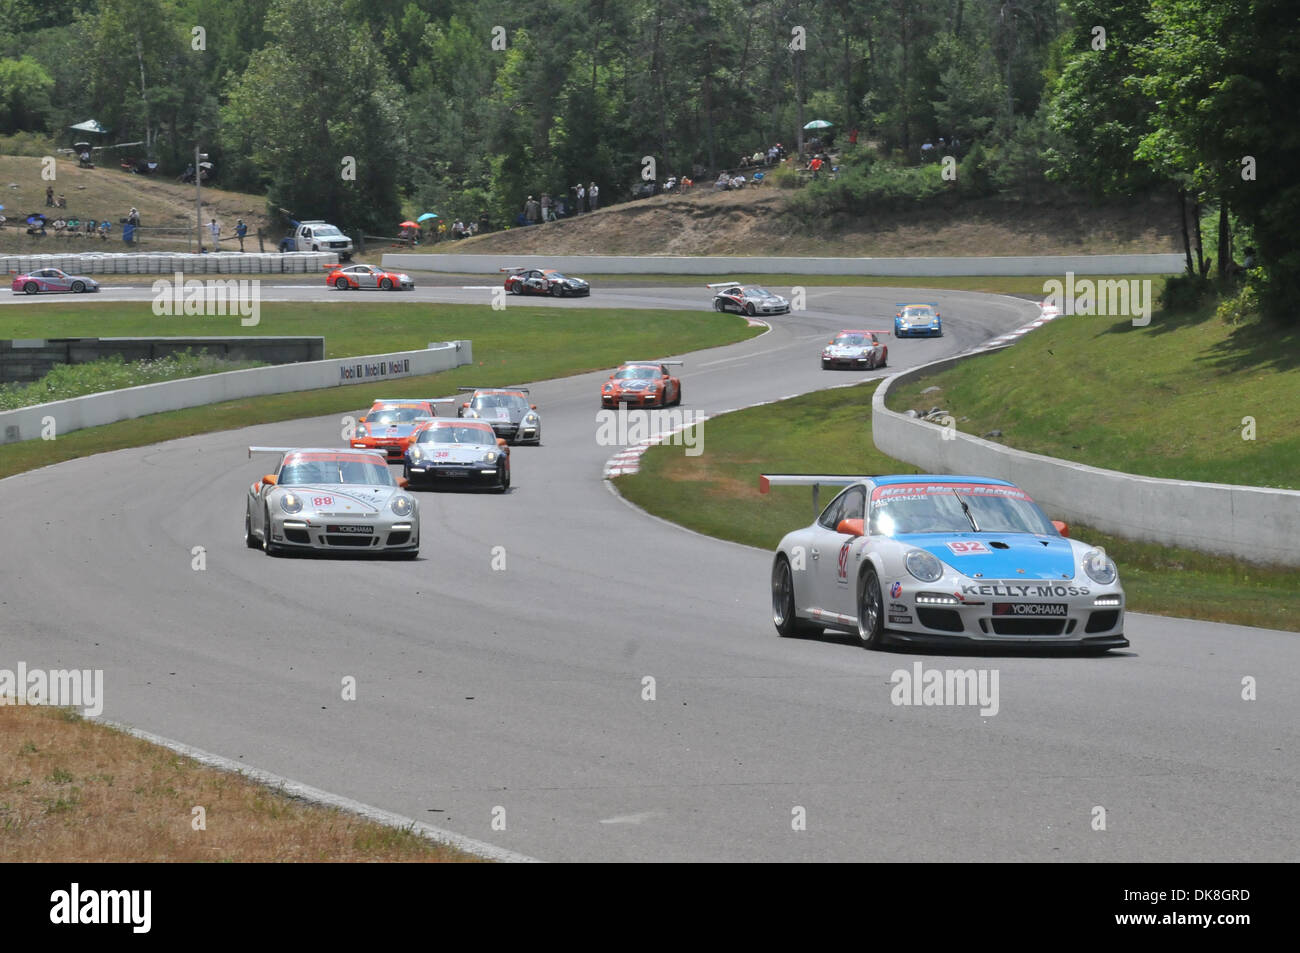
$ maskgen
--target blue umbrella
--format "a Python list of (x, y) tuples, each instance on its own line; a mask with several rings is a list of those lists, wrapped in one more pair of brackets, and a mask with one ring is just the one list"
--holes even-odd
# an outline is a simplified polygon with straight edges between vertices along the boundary
[(421, 215), (417, 218), (417, 222), (423, 223), (424, 221), (438, 218), (438, 214), (426, 212)]

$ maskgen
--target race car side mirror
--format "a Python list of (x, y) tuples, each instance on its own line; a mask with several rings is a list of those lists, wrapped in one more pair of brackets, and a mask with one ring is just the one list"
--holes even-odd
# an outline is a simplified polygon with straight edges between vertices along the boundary
[(461, 406), (463, 407), (461, 408), (467, 408), (471, 405), (470, 404), (469, 402), (463, 402)]
[(367, 419), (366, 416), (362, 415), (364, 416), (359, 417), (358, 422), (359, 423), (365, 423)]
[(843, 519), (838, 523), (837, 528), (838, 533), (856, 537), (865, 535), (863, 519)]
[(1068, 524), (1063, 521), (1053, 520), (1052, 523), (1062, 537), (1069, 537), (1069, 529)]
[(507, 441), (503, 438), (497, 438), (496, 442), (499, 447), (503, 447), (507, 446)]
[(535, 404), (531, 404), (530, 407), (531, 409), (535, 410), (537, 409), (537, 405)]
[(277, 480), (275, 475), (269, 474), (262, 477), (262, 483), (268, 486), (272, 486), (276, 485)]
[(404, 476), (402, 477), (397, 477), (396, 482), (399, 487), (405, 489), (409, 484), (409, 480)]

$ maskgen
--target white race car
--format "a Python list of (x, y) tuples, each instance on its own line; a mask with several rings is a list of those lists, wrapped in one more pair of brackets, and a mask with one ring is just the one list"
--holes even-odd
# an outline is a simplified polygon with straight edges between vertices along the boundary
[(250, 486), (246, 500), (245, 541), (248, 548), (262, 548), (269, 556), (294, 551), (350, 551), (356, 553), (394, 553), (410, 559), (419, 554), (420, 524), (418, 503), (405, 489), (407, 480), (393, 478), (381, 451), (328, 448), (302, 448), (250, 447), (248, 453), (277, 453), (282, 456), (276, 472), (264, 476)]
[(715, 291), (713, 306), (716, 311), (731, 311), (751, 316), (758, 314), (781, 314), (790, 312), (790, 301), (760, 286), (744, 285), (738, 282), (709, 283), (707, 286)]
[(761, 475), (760, 492), (776, 484), (845, 487), (810, 526), (785, 535), (778, 546), (771, 569), (773, 620), (781, 636), (816, 634), (827, 628), (852, 633), (869, 649), (890, 644), (940, 646), (989, 644), (1069, 647), (1099, 652), (1129, 645), (1123, 634), (1125, 596), (1114, 564), (1103, 550), (1068, 538), (1066, 525), (1049, 520), (1026, 493), (1007, 481), (973, 476), (910, 475), (864, 476)]

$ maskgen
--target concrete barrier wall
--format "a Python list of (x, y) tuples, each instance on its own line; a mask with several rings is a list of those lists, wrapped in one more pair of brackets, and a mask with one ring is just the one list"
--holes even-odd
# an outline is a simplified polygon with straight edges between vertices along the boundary
[(1122, 473), (1017, 450), (960, 432), (946, 441), (939, 426), (887, 409), (884, 402), (892, 384), (930, 375), (967, 358), (951, 358), (900, 373), (883, 382), (873, 397), (872, 420), (874, 443), (884, 453), (930, 472), (976, 474), (1011, 480), (1029, 493), (1052, 518), (1079, 521), (1118, 536), (1235, 557), (1252, 562), (1300, 566), (1300, 491), (1153, 478)]
[(428, 254), (384, 253), (383, 268), (401, 271), (423, 271), (497, 275), (502, 267), (519, 265), (552, 268), (575, 275), (664, 273), (724, 277), (730, 274), (799, 274), (915, 277), (1021, 275), (1062, 276), (1069, 270), (1078, 275), (1161, 274), (1182, 272), (1185, 262), (1180, 254), (1139, 254), (1127, 255), (927, 258), (796, 258), (764, 257), (538, 256), (511, 254)]
[(158, 413), (250, 397), (360, 383), (382, 384), (391, 380), (434, 373), (473, 363), (471, 341), (436, 342), (425, 349), (249, 369), (145, 385), (75, 398), (0, 413), (0, 444), (41, 437), (44, 418), (52, 418), (57, 436), (81, 429)]
[(338, 264), (339, 259), (336, 253), (315, 252), (261, 253), (216, 252), (207, 254), (175, 253), (83, 253), (0, 256), (0, 272), (6, 275), (9, 283), (18, 275), (44, 268), (56, 268), (73, 275), (119, 274), (174, 275), (177, 271), (188, 274), (321, 274), (326, 265)]
[(268, 336), (221, 336), (223, 337), (75, 338), (29, 340), (0, 340), (0, 382), (32, 382), (42, 377), (58, 364), (78, 364), (116, 356), (126, 361), (151, 360), (189, 350), (229, 360), (252, 360), (273, 364), (324, 360), (324, 338), (317, 336), (278, 337)]

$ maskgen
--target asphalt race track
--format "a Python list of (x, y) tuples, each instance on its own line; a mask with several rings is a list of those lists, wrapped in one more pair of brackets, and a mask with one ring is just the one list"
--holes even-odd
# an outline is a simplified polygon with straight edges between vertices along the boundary
[[(247, 445), (339, 445), (337, 417), (258, 426), (71, 461), (0, 482), (0, 666), (105, 669), (105, 717), (544, 860), (1297, 861), (1300, 716), (1294, 673), (1300, 672), (1300, 641), (1295, 634), (1130, 614), (1131, 650), (1100, 658), (919, 656), (865, 651), (841, 637), (782, 641), (770, 623), (769, 553), (695, 535), (641, 513), (607, 490), (601, 465), (616, 449), (595, 443), (600, 374), (536, 384), (531, 395), (544, 413), (544, 446), (515, 448), (510, 494), (423, 494), (423, 552), (416, 562), (267, 557), (242, 546), (245, 490), (274, 460), (246, 458)], [(892, 303), (909, 296), (941, 302), (944, 339), (889, 342), (894, 369), (952, 354), (1026, 323), (1038, 313), (1030, 302), (977, 294), (809, 287), (807, 312), (772, 319), (773, 331), (745, 343), (685, 356), (682, 407), (710, 414), (873, 375), (820, 370), (818, 347), (838, 327), (891, 327)], [(928, 668), (995, 668), (1000, 674), (1000, 711), (989, 718), (973, 707), (894, 707), (889, 676), (919, 660)], [(564, 305), (708, 308), (706, 288), (598, 288), (593, 298)], [(488, 290), (425, 286), (401, 299), (485, 302)], [(321, 287), (284, 292), (292, 300), (330, 300), (346, 294)], [(146, 286), (106, 291), (101, 300), (151, 296)], [(1242, 701), (1243, 677), (1258, 679), (1258, 701)], [(344, 677), (357, 677), (357, 700), (340, 700)], [(206, 547), (206, 570), (192, 569), (193, 547)], [(655, 678), (655, 701), (642, 700), (644, 677)], [(494, 547), (504, 547), (505, 570), (493, 570)], [(798, 807), (806, 811), (806, 830), (791, 829)], [(1106, 830), (1093, 830), (1097, 807), (1105, 808)], [(496, 807), (504, 808), (505, 830), (491, 826)]]

